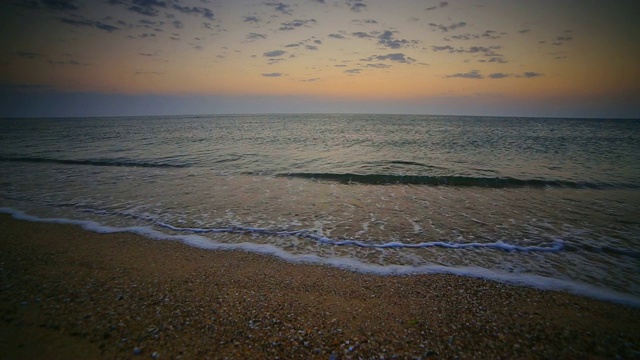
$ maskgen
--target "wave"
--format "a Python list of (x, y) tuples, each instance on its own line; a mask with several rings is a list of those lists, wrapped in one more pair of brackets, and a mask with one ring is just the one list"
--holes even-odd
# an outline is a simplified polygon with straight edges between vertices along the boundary
[(618, 185), (584, 182), (577, 182), (562, 180), (521, 179), (506, 177), (481, 177), (459, 176), (434, 176), (412, 175), (364, 174), (340, 173), (289, 173), (276, 175), (282, 177), (290, 177), (314, 180), (334, 181), (346, 184), (353, 183), (359, 184), (382, 185), (402, 184), (463, 187), (513, 188), (525, 187), (540, 188), (570, 188), (583, 189), (628, 188), (639, 188), (631, 184)]
[(167, 163), (145, 162), (133, 161), (114, 159), (88, 159), (84, 160), (62, 159), (43, 158), (33, 157), (0, 157), (0, 162), (15, 162), (38, 163), (65, 164), (70, 165), (110, 166), (115, 167), (136, 167), (159, 168), (183, 168), (190, 166), (186, 164), (173, 164)]
[(352, 246), (364, 248), (380, 248), (378, 249), (391, 248), (399, 249), (406, 248), (428, 248), (435, 247), (451, 249), (476, 249), (481, 248), (506, 251), (529, 252), (561, 252), (564, 246), (563, 242), (559, 240), (555, 241), (552, 246), (547, 247), (543, 246), (524, 246), (514, 245), (498, 241), (491, 243), (454, 243), (441, 241), (417, 243), (405, 243), (397, 241), (384, 243), (370, 243), (357, 240), (343, 239), (332, 239), (316, 233), (311, 230), (306, 230), (282, 231), (265, 228), (261, 228), (240, 226), (233, 226), (226, 228), (212, 228), (208, 229), (198, 228), (183, 228), (160, 222), (154, 222), (159, 226), (175, 231), (181, 232), (198, 233), (242, 233), (264, 235), (268, 236), (295, 237), (310, 239), (322, 244), (337, 246)]
[(370, 248), (383, 249), (387, 248), (400, 249), (432, 248), (459, 249), (482, 249), (500, 250), (508, 252), (518, 252), (527, 253), (531, 252), (548, 253), (558, 253), (563, 251), (576, 252), (604, 253), (608, 254), (640, 258), (640, 252), (630, 249), (607, 246), (594, 246), (588, 245), (566, 244), (562, 239), (555, 239), (550, 246), (527, 246), (510, 244), (499, 240), (491, 243), (480, 243), (476, 242), (466, 243), (458, 243), (439, 241), (416, 243), (406, 243), (399, 241), (380, 243), (348, 239), (334, 239), (326, 237), (313, 230), (306, 229), (292, 230), (284, 230), (237, 225), (218, 228), (198, 228), (180, 227), (156, 220), (149, 216), (137, 215), (125, 212), (87, 208), (79, 208), (72, 204), (78, 211), (100, 215), (126, 217), (151, 223), (159, 227), (177, 232), (197, 234), (214, 233), (223, 233), (246, 234), (266, 236), (293, 237), (312, 240), (324, 245), (341, 246), (351, 246), (363, 248)]
[(29, 221), (72, 225), (79, 226), (86, 230), (98, 233), (131, 233), (157, 240), (179, 241), (189, 246), (210, 250), (241, 250), (266, 255), (273, 256), (292, 263), (326, 265), (355, 272), (385, 276), (432, 274), (449, 274), (479, 278), (515, 285), (528, 286), (544, 290), (566, 291), (579, 295), (634, 307), (640, 308), (640, 298), (631, 294), (624, 293), (584, 283), (532, 274), (514, 273), (471, 266), (453, 267), (433, 264), (417, 266), (405, 265), (381, 265), (365, 263), (357, 259), (341, 257), (323, 257), (312, 254), (293, 254), (276, 246), (269, 244), (242, 243), (234, 244), (220, 243), (214, 240), (193, 233), (172, 235), (144, 226), (125, 227), (121, 228), (102, 225), (94, 221), (86, 220), (77, 220), (62, 218), (45, 218), (29, 215), (24, 212), (5, 207), (0, 209), (0, 213), (10, 214), (15, 219)]

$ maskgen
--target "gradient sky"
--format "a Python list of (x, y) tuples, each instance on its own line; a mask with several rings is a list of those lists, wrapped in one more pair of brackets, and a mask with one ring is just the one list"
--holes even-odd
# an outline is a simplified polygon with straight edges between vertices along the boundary
[(640, 4), (636, 1), (447, 1), (302, 0), (298, 1), (212, 0), (7, 0), (0, 2), (0, 117), (305, 112), (409, 113), (436, 114), (581, 117), (640, 117)]

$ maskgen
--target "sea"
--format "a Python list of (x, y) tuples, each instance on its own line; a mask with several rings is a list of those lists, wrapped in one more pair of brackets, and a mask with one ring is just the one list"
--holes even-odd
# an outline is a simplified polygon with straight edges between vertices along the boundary
[(288, 262), (316, 264), (383, 276), (408, 276), (438, 273), (455, 274), (544, 289), (559, 290), (636, 307), (640, 306), (640, 120), (357, 114), (272, 114), (264, 115), (230, 115), (28, 119), (0, 119), (0, 212), (25, 220), (73, 224), (98, 233), (131, 232), (162, 241), (178, 241), (194, 247), (216, 250), (241, 250), (274, 256)]

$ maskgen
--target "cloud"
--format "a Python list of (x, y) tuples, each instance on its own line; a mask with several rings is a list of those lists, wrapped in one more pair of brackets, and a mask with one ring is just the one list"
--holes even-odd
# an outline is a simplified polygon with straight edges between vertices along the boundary
[(289, 48), (302, 46), (304, 44), (301, 42), (297, 42), (299, 43), (291, 43), (283, 46)]
[(172, 25), (177, 29), (182, 29), (184, 26), (185, 25), (181, 22), (182, 21), (176, 20), (172, 22)]
[(314, 19), (306, 19), (304, 20), (298, 19), (292, 21), (281, 23), (281, 26), (279, 30), (287, 31), (291, 30), (295, 30), (296, 28), (303, 27), (307, 27), (316, 23), (318, 22)]
[(320, 78), (316, 78), (318, 77), (314, 78), (305, 79), (299, 80), (302, 82), (315, 82), (320, 80)]
[(441, 2), (437, 5), (435, 5), (427, 8), (424, 10), (428, 11), (437, 10), (435, 9), (442, 8), (448, 6), (448, 2)]
[(164, 73), (165, 72), (155, 71), (136, 71), (135, 70), (134, 75), (163, 75)]
[(510, 76), (509, 74), (501, 73), (493, 73), (488, 75), (488, 77), (492, 79), (499, 79), (506, 78)]
[[(491, 79), (502, 79), (510, 77), (523, 78), (531, 78), (541, 76), (544, 74), (533, 72), (525, 72), (520, 75), (516, 75), (504, 73), (493, 73), (486, 76)], [(455, 78), (478, 79), (484, 79), (485, 77), (477, 70), (473, 70), (466, 73), (457, 73), (449, 75), (445, 75), (446, 78)]]
[(445, 51), (451, 53), (458, 53), (479, 54), (489, 58), (488, 60), (484, 59), (478, 61), (480, 62), (505, 63), (508, 61), (503, 58), (503, 55), (495, 52), (495, 50), (501, 49), (501, 46), (473, 46), (466, 48), (463, 47), (455, 48), (449, 45), (444, 46), (431, 46), (431, 48), (434, 52), (438, 52)]
[(206, 18), (210, 20), (214, 20), (214, 14), (210, 9), (202, 7), (197, 7), (181, 6), (177, 4), (172, 4), (172, 8), (186, 14), (193, 15), (201, 15)]
[(518, 33), (524, 34), (527, 33), (528, 33), (532, 30), (528, 29), (521, 29), (523, 30), (519, 30)]
[(74, 26), (81, 27), (85, 26), (89, 27), (93, 27), (110, 33), (117, 30), (120, 30), (120, 28), (111, 25), (96, 21), (87, 19), (80, 18), (76, 20), (77, 19), (65, 18), (58, 18), (63, 23)]
[(250, 33), (246, 35), (246, 39), (251, 40), (255, 40), (266, 39), (268, 35), (264, 34), (254, 33)]
[(132, 39), (139, 38), (143, 38), (156, 37), (156, 34), (152, 33), (141, 33), (143, 34), (135, 35), (129, 35), (126, 37)]
[(75, 60), (65, 60), (61, 61), (55, 60), (48, 60), (47, 62), (52, 65), (67, 65), (80, 66), (91, 65), (87, 63), (81, 63)]
[(347, 0), (346, 3), (349, 8), (353, 11), (355, 12), (359, 12), (364, 10), (368, 7), (367, 6), (364, 2), (364, 0)]
[(280, 27), (280, 30), (285, 31), (294, 30), (300, 27), (308, 27), (312, 25), (317, 23), (316, 19), (310, 19), (302, 20), (298, 19), (298, 20), (283, 22)]
[(274, 8), (274, 10), (286, 15), (290, 15), (292, 14), (292, 10), (290, 9), (290, 5), (279, 2), (264, 2), (264, 5), (266, 5)]
[(360, 25), (369, 24), (376, 24), (379, 22), (373, 19), (357, 19), (355, 20), (351, 20), (352, 23)]
[(18, 51), (18, 52), (14, 53), (20, 57), (28, 59), (33, 59), (41, 57), (43, 57), (43, 55), (38, 53), (22, 51)]
[(318, 47), (314, 45), (306, 45), (306, 47), (305, 45), (306, 49), (314, 51), (319, 49), (318, 48)]
[(345, 36), (341, 34), (333, 33), (331, 34), (329, 34), (328, 37), (336, 39), (345, 39)]
[(263, 53), (264, 58), (265, 57), (278, 57), (283, 55), (286, 54), (286, 51), (280, 50), (272, 50), (274, 51), (270, 51)]
[(392, 31), (387, 30), (378, 36), (378, 44), (388, 47), (392, 49), (398, 49), (408, 45), (417, 43), (417, 41), (411, 41), (404, 39), (395, 39)]
[(56, 10), (67, 11), (77, 10), (79, 8), (73, 3), (76, 1), (72, 0), (41, 0), (42, 3), (47, 7), (52, 10)]
[(456, 40), (465, 40), (484, 39), (493, 40), (502, 38), (501, 37), (501, 36), (497, 34), (497, 32), (493, 30), (486, 30), (484, 33), (480, 34), (468, 34), (454, 35), (447, 37), (444, 38), (445, 41)]
[(375, 37), (367, 33), (363, 32), (353, 32), (352, 35), (359, 38), (372, 38)]
[(391, 65), (380, 63), (370, 63), (365, 65), (368, 67), (375, 68), (381, 68), (379, 69), (392, 67)]
[(530, 78), (537, 77), (545, 75), (540, 73), (534, 72), (525, 72), (520, 76), (526, 78)]
[[(159, 14), (159, 10), (156, 7), (165, 9), (167, 7), (167, 3), (162, 0), (133, 0), (132, 5), (128, 7), (128, 10), (142, 15), (149, 16), (156, 16)], [(110, 0), (109, 3), (114, 4), (121, 4), (124, 2), (120, 0)]]
[(448, 45), (444, 46), (431, 46), (432, 50), (437, 52), (442, 51), (455, 52), (455, 50), (452, 46)]
[(344, 71), (345, 73), (352, 74), (358, 74), (360, 73), (362, 69), (356, 68), (352, 69), (349, 69)]
[(34, 9), (38, 8), (39, 5), (37, 1), (33, 0), (19, 0), (15, 1), (11, 4), (13, 5), (29, 9)]
[(495, 57), (489, 57), (488, 61), (483, 59), (477, 61), (483, 63), (485, 63), (483, 62), (490, 63), (507, 63), (509, 62), (505, 59), (501, 57), (493, 56)]
[(446, 25), (431, 23), (427, 24), (434, 30), (439, 30), (442, 32), (446, 32), (460, 28), (464, 27), (468, 24), (465, 22), (458, 22), (460, 23), (455, 23), (450, 25)]
[(472, 70), (472, 71), (465, 73), (457, 73), (444, 76), (447, 78), (456, 78), (475, 79), (482, 79), (485, 77), (484, 76), (480, 74), (478, 70)]
[(256, 23), (260, 22), (261, 21), (258, 17), (254, 16), (244, 16), (243, 18), (243, 22)]
[(409, 57), (402, 53), (390, 53), (392, 54), (382, 55), (375, 55), (365, 59), (362, 60), (367, 61), (392, 61), (402, 63), (412, 63), (416, 60), (410, 57)]
[(267, 77), (279, 77), (283, 76), (283, 74), (278, 72), (273, 72), (275, 73), (265, 73), (261, 74), (262, 76)]

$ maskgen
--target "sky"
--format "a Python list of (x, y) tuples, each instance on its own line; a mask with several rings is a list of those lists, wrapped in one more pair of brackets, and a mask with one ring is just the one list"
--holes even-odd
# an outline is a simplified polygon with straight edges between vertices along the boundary
[(259, 113), (393, 113), (457, 115), (640, 118), (640, 5), (639, 1), (570, 0), (483, 1), (349, 0), (1, 0), (0, 11), (0, 117), (36, 117)]

